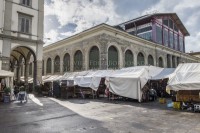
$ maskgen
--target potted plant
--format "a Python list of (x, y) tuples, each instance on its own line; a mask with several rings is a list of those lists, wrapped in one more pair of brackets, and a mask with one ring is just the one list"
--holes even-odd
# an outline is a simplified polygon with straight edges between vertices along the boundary
[(4, 103), (9, 103), (10, 101), (10, 97), (11, 89), (8, 87), (7, 86), (4, 90), (5, 95), (4, 96)]

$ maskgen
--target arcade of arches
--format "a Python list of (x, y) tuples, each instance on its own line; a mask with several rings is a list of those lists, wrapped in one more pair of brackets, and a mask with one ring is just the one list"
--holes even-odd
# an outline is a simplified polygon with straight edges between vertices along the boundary
[(14, 79), (16, 84), (17, 82), (18, 84), (22, 81), (23, 81), (25, 86), (28, 85), (29, 80), (30, 78), (28, 77), (32, 77), (33, 79), (33, 86), (35, 86), (39, 80), (41, 82), (40, 73), (39, 75), (37, 74), (42, 72), (39, 71), (43, 69), (41, 67), (39, 70), (38, 67), (42, 66), (38, 61), (36, 55), (34, 51), (28, 47), (22, 46), (20, 46), (13, 49), (10, 54), (10, 69), (15, 75)]
[[(43, 71), (43, 75), (46, 74), (63, 74), (64, 72), (75, 71), (79, 71), (86, 70), (84, 67), (84, 63), (86, 63), (84, 59), (88, 57), (88, 69), (100, 69), (101, 64), (100, 53), (100, 49), (96, 46), (92, 46), (87, 53), (84, 54), (81, 50), (77, 50), (73, 53), (75, 54), (65, 53), (62, 57), (58, 55), (57, 54), (54, 58), (48, 57), (45, 62), (44, 60), (44, 66), (42, 67), (46, 69)], [(133, 52), (129, 49), (127, 49), (122, 57), (120, 57), (119, 51), (116, 47), (111, 45), (108, 49), (107, 54), (107, 69), (116, 69), (120, 68), (120, 64), (119, 62), (120, 58), (125, 61), (124, 62), (122, 67), (126, 67), (148, 65), (152, 65), (156, 66), (163, 67), (165, 66), (164, 61), (162, 56), (158, 57), (157, 59), (150, 54), (148, 55), (144, 55), (142, 51), (137, 54)], [(171, 67), (175, 67), (179, 64), (180, 60), (180, 57), (178, 57), (167, 55), (166, 60), (166, 66), (170, 68)], [(136, 58), (134, 57), (136, 54)]]

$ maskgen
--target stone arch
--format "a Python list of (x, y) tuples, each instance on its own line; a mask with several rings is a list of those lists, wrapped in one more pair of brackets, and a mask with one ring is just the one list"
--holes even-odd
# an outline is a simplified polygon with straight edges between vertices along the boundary
[(133, 52), (129, 49), (128, 48), (125, 52), (125, 67), (129, 67), (134, 66), (134, 57)]
[(108, 68), (111, 69), (118, 69), (119, 67), (119, 53), (116, 47), (112, 45), (108, 48)]
[(89, 69), (99, 69), (100, 65), (100, 51), (98, 47), (96, 46), (92, 46), (89, 51)]
[(167, 56), (167, 68), (171, 68), (171, 58), (170, 60), (171, 57), (168, 53)]
[(63, 72), (67, 72), (70, 71), (70, 54), (69, 53), (65, 53), (63, 59)]
[(60, 72), (60, 56), (58, 54), (54, 59), (54, 73), (56, 73)]
[(154, 59), (152, 55), (150, 55), (152, 54), (148, 55), (148, 65), (152, 65), (153, 67), (154, 63)]
[(52, 59), (50, 58), (48, 58), (46, 64), (46, 72), (47, 74), (51, 74), (52, 68)]
[(158, 59), (158, 66), (160, 67), (164, 67), (164, 64), (163, 59), (164, 58), (160, 57)]
[(143, 53), (141, 52), (139, 52), (137, 56), (137, 65), (140, 66), (145, 65), (145, 57)]
[(74, 71), (81, 71), (83, 68), (83, 55), (81, 51), (82, 50), (77, 50), (74, 55)]

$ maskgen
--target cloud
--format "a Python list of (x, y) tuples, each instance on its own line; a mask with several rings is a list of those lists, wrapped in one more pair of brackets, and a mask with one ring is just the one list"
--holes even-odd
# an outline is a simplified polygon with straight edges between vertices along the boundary
[(43, 46), (45, 46), (53, 42), (55, 42), (61, 39), (62, 39), (59, 35), (58, 31), (56, 30), (52, 30), (54, 29), (50, 30), (50, 31), (45, 33), (44, 38), (45, 45)]
[(145, 0), (133, 0), (135, 1), (129, 0), (46, 0), (45, 9), (45, 19), (50, 18), (53, 22), (48, 21), (47, 25), (45, 29), (46, 33), (45, 35), (50, 35), (50, 33), (56, 34), (58, 36), (54, 36), (51, 42), (57, 41), (60, 39), (68, 37), (75, 34), (92, 27), (101, 23), (106, 23), (110, 25), (115, 25), (120, 23), (137, 17), (153, 11), (157, 11), (161, 13), (171, 12), (175, 12), (179, 16), (183, 23), (190, 33), (191, 35), (190, 37), (186, 37), (186, 50), (187, 52), (191, 50), (196, 51), (200, 50), (200, 42), (198, 44), (200, 31), (199, 32), (200, 26), (198, 23), (200, 22), (200, 0), (194, 0), (190, 1), (186, 0), (153, 0), (149, 1)]

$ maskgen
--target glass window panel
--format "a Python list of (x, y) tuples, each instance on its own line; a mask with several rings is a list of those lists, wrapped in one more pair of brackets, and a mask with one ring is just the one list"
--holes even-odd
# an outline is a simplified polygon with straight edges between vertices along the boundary
[(163, 37), (164, 35), (164, 45), (166, 46), (170, 45), (167, 43), (169, 43), (168, 38), (168, 30), (166, 29), (164, 29), (163, 35), (164, 33)]
[(168, 26), (168, 19), (164, 19), (163, 22), (164, 25)]
[(172, 30), (173, 28), (173, 22), (170, 18), (169, 20), (169, 26)]
[(177, 37), (178, 36), (174, 34), (174, 49), (177, 50), (178, 50)]
[(28, 19), (26, 19), (26, 26), (25, 24), (26, 28), (25, 32), (28, 33), (29, 33), (29, 25), (30, 23)]
[(183, 51), (183, 38), (181, 37), (179, 37), (179, 39), (180, 51), (184, 52)]
[(140, 37), (148, 40), (152, 40), (152, 32), (145, 32), (147, 33), (142, 33), (138, 35)]
[(173, 33), (171, 32), (169, 33), (170, 37), (169, 35), (170, 39), (170, 48), (173, 48)]
[(162, 44), (162, 28), (160, 26), (156, 26), (156, 42), (160, 44)]

